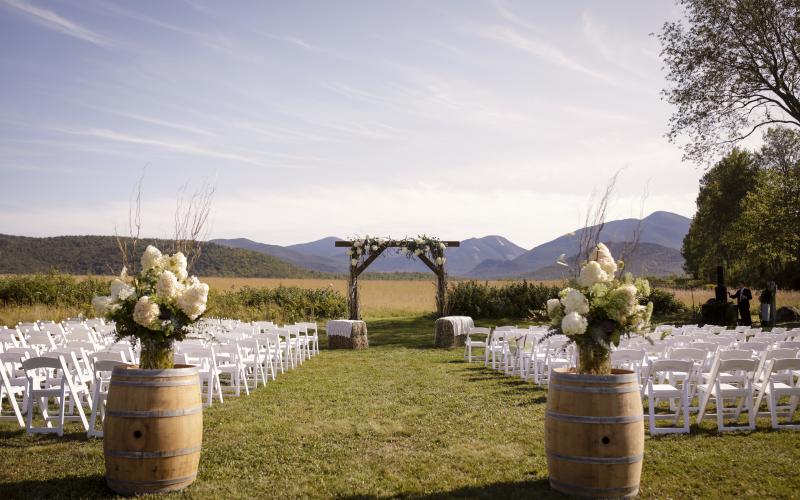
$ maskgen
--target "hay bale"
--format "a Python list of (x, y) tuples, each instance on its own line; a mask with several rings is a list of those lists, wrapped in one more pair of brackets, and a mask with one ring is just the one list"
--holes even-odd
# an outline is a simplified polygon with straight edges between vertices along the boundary
[(454, 322), (447, 318), (440, 318), (436, 320), (435, 327), (435, 334), (434, 343), (436, 347), (440, 348), (463, 347), (465, 344), (466, 335), (462, 334), (456, 335)]
[(328, 335), (328, 349), (351, 349), (356, 350), (363, 349), (367, 349), (369, 346), (366, 323), (362, 321), (352, 323), (351, 333), (350, 337), (339, 335)]

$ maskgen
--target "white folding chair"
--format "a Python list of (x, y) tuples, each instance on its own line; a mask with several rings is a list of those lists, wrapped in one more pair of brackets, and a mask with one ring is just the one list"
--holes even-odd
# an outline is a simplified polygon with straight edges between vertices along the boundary
[[(698, 384), (697, 389), (700, 400), (700, 410), (697, 417), (698, 425), (708, 414), (706, 410), (711, 399), (715, 400), (717, 424), (719, 432), (733, 430), (754, 429), (756, 415), (753, 398), (754, 394), (753, 382), (758, 365), (758, 361), (754, 359), (746, 360), (737, 359), (723, 360), (718, 359), (714, 364), (707, 382), (703, 384)], [(735, 425), (725, 425), (724, 419), (725, 415), (732, 415), (735, 421), (738, 420), (743, 408), (747, 411), (748, 421), (747, 426)], [(733, 409), (725, 406), (725, 400), (733, 400), (736, 405)]]
[[(22, 370), (22, 361), (27, 358), (23, 354), (13, 353), (0, 353), (0, 420), (16, 420), (21, 427), (25, 428), (25, 423), (16, 397), (20, 397), (24, 406), (26, 402), (26, 380), (24, 376), (17, 376), (17, 372)], [(13, 414), (9, 415), (2, 414), (3, 402), (4, 397), (9, 400), (9, 405)]]
[[(247, 382), (247, 375), (242, 359), (241, 350), (238, 344), (234, 343), (215, 345), (214, 347), (219, 377), (220, 389), (227, 395), (240, 396), (243, 385), (245, 394), (249, 395), (249, 388)], [(221, 375), (227, 375), (224, 379)]]
[[(800, 359), (796, 358), (771, 359), (763, 373), (764, 379), (754, 384), (757, 394), (755, 406), (757, 411), (763, 398), (766, 394), (772, 429), (800, 429), (800, 424), (794, 423), (794, 415), (797, 409), (800, 396), (800, 379), (795, 382), (793, 373), (800, 370)], [(781, 424), (779, 418), (782, 414), (787, 418), (788, 423)], [(787, 403), (782, 405), (780, 403), (783, 397), (789, 398)]]
[[(490, 333), (490, 329), (485, 327), (473, 327), (466, 332), (464, 358), (469, 362), (473, 362), (473, 358), (472, 349), (477, 348), (486, 349), (487, 343)], [(476, 339), (473, 337), (479, 337), (480, 339)], [(487, 364), (488, 360), (484, 363)], [(483, 358), (486, 358), (485, 354)]]
[[(667, 359), (654, 361), (650, 366), (648, 379), (645, 385), (644, 393), (648, 399), (649, 433), (653, 435), (671, 433), (689, 433), (691, 419), (689, 411), (689, 387), (688, 380), (684, 374), (691, 373), (695, 368), (694, 361)], [(658, 414), (656, 412), (658, 402), (665, 399), (668, 401), (668, 408), (675, 408), (674, 413)], [(656, 425), (656, 419), (672, 419), (675, 427), (660, 427)], [(682, 413), (683, 417), (683, 426), (677, 427), (678, 423)], [(678, 372), (682, 376), (676, 377), (671, 375)], [(672, 401), (678, 400), (677, 404)]]
[[(27, 359), (22, 362), (22, 367), (25, 372), (28, 381), (27, 388), (27, 411), (26, 429), (27, 433), (56, 433), (62, 437), (65, 420), (80, 419), (85, 431), (89, 429), (88, 422), (81, 403), (81, 393), (75, 388), (66, 362), (63, 356), (55, 357), (36, 357)], [(45, 422), (45, 427), (33, 427), (34, 406), (39, 405), (40, 412)], [(50, 417), (48, 410), (49, 398), (54, 398), (60, 407), (58, 417)], [(78, 412), (78, 417), (66, 416), (67, 396), (73, 403)], [(53, 427), (53, 419), (58, 423), (57, 427)]]
[[(105, 416), (105, 408), (112, 371), (117, 366), (127, 364), (116, 360), (103, 360), (95, 358), (93, 363), (92, 406), (88, 432), (87, 433), (88, 437), (103, 437), (102, 423)], [(96, 428), (98, 415), (102, 426), (99, 430)]]

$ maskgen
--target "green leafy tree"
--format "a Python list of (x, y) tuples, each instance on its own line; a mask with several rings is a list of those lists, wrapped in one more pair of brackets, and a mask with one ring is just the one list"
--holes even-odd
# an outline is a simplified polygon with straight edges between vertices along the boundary
[(737, 237), (731, 233), (733, 225), (741, 212), (742, 201), (757, 180), (759, 172), (752, 155), (746, 151), (735, 149), (707, 171), (700, 181), (700, 189), (696, 202), (697, 210), (683, 243), (682, 253), (686, 262), (685, 270), (696, 277), (712, 279), (717, 265), (729, 266), (735, 259), (734, 246), (731, 242)]
[(721, 152), (726, 153), (740, 141), (763, 127), (778, 123), (800, 125), (800, 3), (796, 0), (678, 0), (684, 15), (677, 21), (665, 23), (658, 37), (662, 46), (661, 55), (666, 67), (669, 87), (663, 91), (664, 98), (676, 107), (669, 121), (668, 137), (674, 142), (681, 136), (688, 136), (684, 157), (694, 160), (706, 160)]
[(800, 288), (800, 133), (786, 128), (775, 128), (768, 131), (764, 136), (765, 144), (754, 157), (759, 170), (758, 180), (742, 201), (742, 211), (726, 236), (728, 245), (734, 249), (737, 258), (732, 264), (732, 272), (751, 282), (760, 284), (768, 280), (773, 280), (783, 287)]

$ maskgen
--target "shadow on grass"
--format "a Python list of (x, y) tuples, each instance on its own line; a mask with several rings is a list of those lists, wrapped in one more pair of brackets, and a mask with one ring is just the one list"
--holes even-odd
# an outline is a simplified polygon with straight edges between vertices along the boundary
[(0, 482), (0, 490), (3, 499), (58, 498), (115, 498), (116, 494), (109, 489), (102, 474), (86, 476), (72, 476), (43, 480), (27, 480), (15, 482)]
[(26, 435), (25, 429), (10, 431), (0, 431), (0, 448), (25, 448), (29, 447), (33, 444), (40, 445), (53, 443), (74, 442), (85, 442), (90, 441), (85, 432), (68, 432), (59, 437), (57, 434), (31, 434), (29, 439), (35, 440), (35, 444), (28, 441), (19, 441), (19, 439), (24, 439)]
[[(502, 498), (506, 499), (523, 498), (569, 498), (552, 490), (547, 478), (534, 480), (514, 482), (500, 482), (483, 486), (465, 487), (447, 491), (428, 494), (404, 493), (394, 495), (389, 498), (401, 498), (435, 500), (454, 498)], [(373, 499), (379, 497), (368, 495), (354, 495), (356, 496), (339, 497), (351, 500), (364, 500)]]

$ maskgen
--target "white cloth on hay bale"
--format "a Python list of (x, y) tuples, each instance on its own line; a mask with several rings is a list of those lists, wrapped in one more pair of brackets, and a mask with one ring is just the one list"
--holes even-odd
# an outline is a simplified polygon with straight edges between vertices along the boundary
[(465, 335), (468, 333), (471, 328), (474, 328), (474, 322), (472, 318), (468, 316), (447, 316), (440, 319), (449, 321), (453, 326), (454, 336)]
[(326, 330), (328, 336), (343, 336), (348, 338), (352, 336), (352, 329), (354, 323), (361, 323), (364, 321), (356, 320), (332, 320), (327, 323)]

